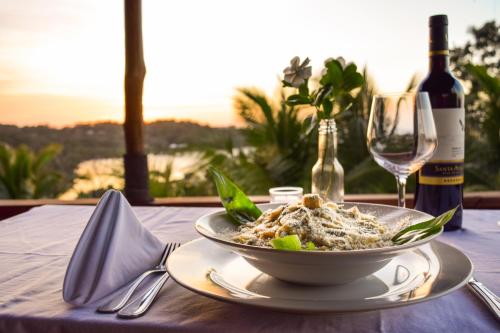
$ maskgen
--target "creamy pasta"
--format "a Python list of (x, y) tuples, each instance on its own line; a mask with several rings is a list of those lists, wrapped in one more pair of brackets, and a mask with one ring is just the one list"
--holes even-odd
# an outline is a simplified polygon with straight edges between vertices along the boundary
[(375, 216), (360, 212), (356, 206), (346, 209), (341, 205), (331, 202), (324, 202), (318, 195), (310, 194), (304, 196), (301, 201), (294, 203), (280, 206), (265, 212), (256, 220), (240, 226), (237, 232), (231, 235), (232, 239), (239, 243), (264, 247), (271, 247), (271, 240), (297, 234), (304, 249), (311, 243), (318, 250), (331, 250), (338, 251), (386, 247), (393, 245), (391, 238), (400, 230), (409, 224), (409, 220), (402, 220), (394, 229), (380, 223)]

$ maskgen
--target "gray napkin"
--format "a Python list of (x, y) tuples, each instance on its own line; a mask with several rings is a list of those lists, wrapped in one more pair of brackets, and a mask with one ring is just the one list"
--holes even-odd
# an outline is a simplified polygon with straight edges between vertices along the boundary
[(74, 251), (66, 271), (63, 287), (63, 298), (66, 302), (76, 305), (84, 305), (95, 301), (111, 293), (129, 282), (144, 271), (151, 268), (157, 264), (164, 249), (164, 244), (144, 227), (139, 221), (125, 197), (119, 191), (109, 190), (102, 197), (98, 203)]

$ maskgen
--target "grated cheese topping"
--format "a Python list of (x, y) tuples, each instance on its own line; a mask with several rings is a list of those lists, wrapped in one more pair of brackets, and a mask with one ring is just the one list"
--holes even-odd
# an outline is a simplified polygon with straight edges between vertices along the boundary
[(244, 244), (265, 247), (272, 247), (270, 241), (276, 238), (280, 238), (289, 235), (298, 235), (304, 249), (309, 241), (315, 244), (317, 250), (330, 250), (337, 251), (376, 248), (394, 245), (391, 239), (397, 232), (410, 224), (408, 219), (402, 221), (392, 228), (380, 223), (375, 216), (360, 212), (356, 205), (346, 210), (341, 205), (330, 202), (324, 202), (317, 194), (307, 194), (301, 201), (291, 204), (284, 205), (266, 211), (256, 220), (239, 227), (237, 232), (231, 235), (232, 240)]

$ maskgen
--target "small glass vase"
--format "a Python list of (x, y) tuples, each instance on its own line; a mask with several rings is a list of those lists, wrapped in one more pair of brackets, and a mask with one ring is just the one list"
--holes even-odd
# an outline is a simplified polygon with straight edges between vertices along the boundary
[(334, 119), (322, 119), (319, 127), (318, 148), (318, 159), (312, 169), (312, 192), (320, 195), (325, 200), (337, 202), (343, 202), (344, 196), (344, 170), (337, 158), (337, 133)]

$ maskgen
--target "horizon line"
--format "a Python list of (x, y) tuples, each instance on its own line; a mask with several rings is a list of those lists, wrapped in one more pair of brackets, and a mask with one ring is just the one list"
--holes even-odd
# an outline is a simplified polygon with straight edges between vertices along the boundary
[[(86, 121), (70, 123), (59, 126), (48, 123), (37, 123), (24, 125), (12, 123), (8, 123), (0, 122), (0, 126), (11, 126), (21, 128), (43, 127), (60, 130), (60, 129), (73, 128), (80, 126), (91, 126), (105, 124), (119, 125), (123, 125), (125, 121), (120, 121), (112, 119), (101, 119), (103, 120), (90, 121)], [(215, 125), (205, 122), (190, 118), (154, 118), (156, 119), (144, 120), (143, 122), (144, 126), (149, 125), (155, 123), (165, 122), (180, 123), (189, 123), (205, 127), (216, 128), (240, 128), (245, 127), (237, 124), (221, 126), (222, 125)]]

